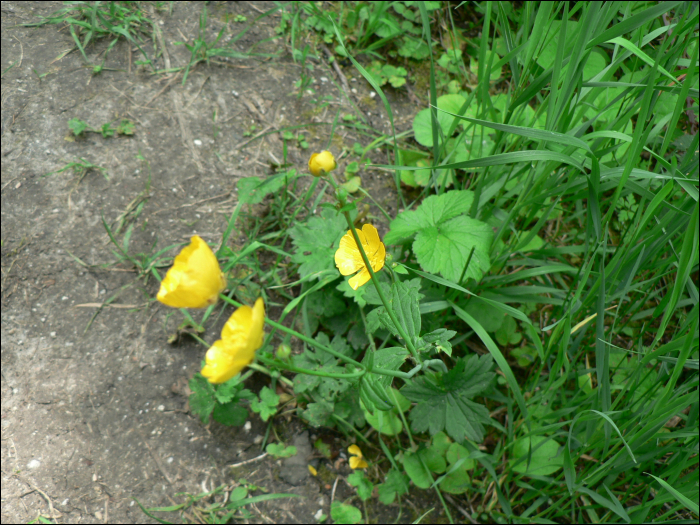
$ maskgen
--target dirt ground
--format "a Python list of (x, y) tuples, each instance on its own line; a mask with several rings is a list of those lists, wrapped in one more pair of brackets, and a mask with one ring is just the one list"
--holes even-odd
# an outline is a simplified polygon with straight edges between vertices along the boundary
[[(331, 486), (305, 473), (294, 479), (285, 473), (291, 466), (261, 455), (260, 442), (267, 426), (255, 415), (244, 428), (204, 425), (187, 411), (187, 381), (199, 369), (204, 350), (193, 342), (170, 346), (166, 340), (180, 322), (180, 315), (152, 300), (158, 288), (154, 279), (138, 281), (132, 267), (118, 263), (100, 217), (115, 227), (140, 198), (146, 203), (134, 223), (129, 253), (153, 253), (196, 233), (212, 243), (219, 242), (236, 201), (235, 183), (243, 176), (268, 176), (270, 160), (282, 159), (282, 142), (278, 133), (250, 142), (244, 134), (254, 122), (257, 132), (301, 123), (332, 122), (338, 107), (346, 108), (333, 70), (317, 62), (313, 74), (318, 97), (329, 94), (329, 106), (321, 108), (307, 96), (299, 101), (292, 93), (301, 72), (279, 39), (259, 45), (257, 52), (278, 54), (267, 60), (227, 59), (193, 68), (183, 88), (182, 73), (156, 74), (135, 62), (142, 58), (137, 49), (121, 41), (109, 52), (102, 73), (94, 75), (77, 50), (66, 26), (22, 27), (63, 6), (57, 2), (2, 2), (2, 522), (26, 523), (41, 516), (65, 523), (148, 522), (135, 500), (147, 507), (173, 505), (176, 492), (197, 494), (223, 484), (234, 486), (243, 478), (274, 493), (294, 493), (303, 498), (277, 500), (248, 507), (255, 522), (314, 522), (317, 511), (330, 512)], [(156, 62), (158, 70), (185, 66), (190, 51), (172, 43), (196, 38), (203, 3), (173, 2), (171, 11), (151, 11), (166, 49)], [(252, 19), (274, 6), (273, 2), (208, 2), (207, 40), (212, 41), (231, 13)], [(104, 138), (97, 132), (75, 140), (66, 124), (75, 117), (95, 128), (122, 117), (135, 123), (135, 135)], [(233, 46), (240, 51), (275, 35), (278, 13), (261, 21)], [(289, 160), (303, 170), (310, 152), (325, 145), (330, 125), (307, 129), (311, 150), (289, 149)], [(315, 432), (294, 419), (284, 425), (282, 438), (308, 451)], [(375, 129), (388, 129), (379, 105), (362, 106), (370, 87), (356, 80), (356, 99)], [(105, 169), (108, 179), (95, 169), (82, 174), (55, 171), (80, 158)], [(406, 100), (397, 101), (399, 129), (407, 129), (417, 108)], [(398, 507), (370, 506), (370, 520), (396, 520)], [(92, 65), (101, 63), (109, 41), (103, 39), (85, 49)], [(341, 502), (354, 493), (343, 480), (350, 470), (340, 470), (334, 499)], [(362, 184), (385, 188), (388, 176), (367, 174)], [(219, 47), (247, 25), (230, 23)], [(212, 341), (225, 319), (220, 317), (204, 337)], [(404, 507), (401, 520), (414, 519), (417, 508)], [(159, 517), (179, 522), (177, 513), (160, 513)], [(231, 472), (230, 465), (254, 459)], [(152, 57), (153, 46), (147, 43), (143, 49)], [(145, 193), (149, 172), (152, 180), (149, 193)]]

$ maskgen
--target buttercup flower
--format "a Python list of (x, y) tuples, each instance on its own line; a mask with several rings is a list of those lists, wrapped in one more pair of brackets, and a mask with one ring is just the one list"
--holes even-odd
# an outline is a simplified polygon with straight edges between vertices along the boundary
[(308, 167), (312, 175), (319, 177), (324, 175), (334, 170), (337, 166), (335, 159), (332, 153), (328, 151), (323, 151), (320, 153), (316, 153), (312, 154), (309, 160)]
[(191, 238), (191, 243), (186, 247), (175, 257), (173, 265), (168, 271), (161, 284), (157, 297), (159, 301), (168, 306), (178, 308), (202, 308), (215, 304), (219, 294), (226, 288), (226, 279), (219, 266), (217, 258), (207, 244), (199, 236), (195, 235)]
[(352, 455), (349, 459), (349, 464), (352, 469), (364, 469), (368, 467), (368, 463), (363, 459), (363, 455), (361, 449), (357, 445), (353, 444), (348, 448), (348, 452)]
[[(335, 263), (341, 274), (345, 276), (350, 275), (360, 270), (362, 270), (348, 281), (354, 291), (369, 281), (371, 277), (356, 243), (351, 231), (348, 231), (341, 239), (339, 248), (335, 254)], [(386, 254), (384, 245), (380, 239), (376, 228), (370, 224), (365, 224), (361, 230), (357, 230), (358, 236), (374, 272), (378, 272), (384, 266)]]
[(221, 338), (210, 347), (206, 354), (206, 364), (201, 371), (201, 374), (214, 384), (226, 382), (237, 374), (253, 361), (256, 351), (263, 344), (263, 326), (265, 314), (263, 298), (258, 298), (253, 308), (244, 305), (237, 309), (227, 321), (222, 331)]

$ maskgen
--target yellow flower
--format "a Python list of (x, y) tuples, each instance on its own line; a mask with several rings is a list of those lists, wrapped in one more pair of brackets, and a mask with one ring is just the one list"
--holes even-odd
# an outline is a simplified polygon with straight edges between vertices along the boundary
[(200, 373), (208, 379), (210, 383), (224, 383), (239, 373), (252, 362), (255, 356), (255, 351), (263, 344), (263, 327), (265, 314), (263, 298), (258, 298), (253, 308), (244, 305), (237, 309), (227, 321), (222, 331), (221, 338), (210, 347), (206, 354), (206, 364)]
[(159, 301), (168, 306), (178, 308), (202, 308), (215, 304), (219, 294), (226, 288), (226, 279), (220, 268), (216, 257), (210, 248), (198, 235), (191, 237), (191, 243), (180, 252), (175, 258), (172, 266), (167, 273), (161, 284), (157, 297)]
[[(362, 270), (348, 281), (354, 291), (369, 281), (371, 277), (356, 243), (350, 230), (341, 239), (339, 248), (335, 254), (335, 263), (341, 274), (345, 276), (350, 275), (360, 270)], [(376, 228), (370, 224), (365, 224), (362, 229), (357, 231), (358, 236), (374, 272), (378, 272), (384, 266), (386, 254), (384, 245), (380, 239)]]
[(312, 175), (319, 177), (324, 175), (334, 170), (337, 166), (335, 159), (332, 153), (328, 151), (323, 151), (320, 153), (316, 153), (312, 154), (309, 160), (308, 167)]
[(317, 470), (312, 465), (308, 465), (308, 469), (311, 474), (316, 477), (318, 474)]
[(353, 444), (348, 448), (348, 452), (352, 455), (349, 459), (349, 464), (352, 469), (364, 469), (368, 467), (368, 463), (363, 459), (363, 455), (361, 450), (358, 446)]

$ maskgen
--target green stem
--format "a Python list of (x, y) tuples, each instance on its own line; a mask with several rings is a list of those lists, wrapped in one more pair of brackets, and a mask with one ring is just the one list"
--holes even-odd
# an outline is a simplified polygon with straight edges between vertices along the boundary
[[(365, 367), (360, 363), (355, 360), (336, 351), (331, 348), (321, 344), (314, 340), (300, 333), (272, 320), (265, 316), (265, 323), (279, 330), (289, 334), (321, 350), (326, 352), (343, 361), (356, 366), (364, 371)], [(226, 302), (238, 308), (244, 305), (222, 294), (218, 295)]]
[(335, 373), (299, 368), (282, 362), (277, 360), (269, 359), (260, 355), (256, 358), (269, 366), (271, 366), (293, 372), (316, 376), (343, 379), (351, 379), (363, 376), (367, 372), (364, 369), (354, 372), (346, 374)]
[(370, 263), (353, 222), (350, 217), (349, 212), (343, 212), (364, 262), (373, 283), (389, 317), (396, 328), (399, 334), (404, 341), (413, 358), (418, 363), (422, 362), (412, 342), (397, 319), (394, 312), (384, 294), (377, 277)]
[[(267, 368), (263, 366), (256, 363), (252, 363), (248, 365), (248, 368), (252, 369), (256, 371), (261, 372), (273, 378), (273, 372)], [(293, 381), (281, 375), (278, 377), (279, 381), (280, 381), (291, 387), (293, 386)]]

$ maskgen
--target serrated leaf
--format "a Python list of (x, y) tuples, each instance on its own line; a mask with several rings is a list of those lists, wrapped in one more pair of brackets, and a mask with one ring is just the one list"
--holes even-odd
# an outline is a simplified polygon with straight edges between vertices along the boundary
[(433, 195), (425, 199), (415, 211), (405, 211), (401, 213), (390, 223), (390, 230), (383, 239), (386, 244), (399, 244), (409, 239), (424, 229), (432, 226), (436, 226), (450, 219), (466, 213), (472, 205), (474, 196), (473, 192), (466, 190), (450, 191), (439, 196)]
[(384, 482), (378, 486), (378, 493), (379, 499), (384, 505), (389, 505), (393, 502), (397, 495), (400, 496), (407, 493), (409, 489), (407, 476), (403, 473), (397, 470), (392, 468), (387, 475)]
[(88, 127), (87, 123), (77, 118), (74, 118), (68, 121), (68, 127), (73, 133), (76, 137), (83, 133)]
[(407, 399), (418, 403), (411, 411), (412, 428), (416, 433), (428, 430), (432, 436), (443, 430), (456, 441), (461, 441), (466, 438), (478, 442), (482, 442), (484, 431), (483, 425), (490, 422), (488, 410), (482, 405), (472, 402), (470, 398), (487, 389), (490, 385), (495, 375), (492, 371), (493, 362), (490, 354), (480, 357), (475, 355), (467, 359), (463, 358), (457, 361), (455, 367), (446, 374), (439, 374), (434, 377), (426, 375), (418, 378), (404, 387), (401, 391)]
[(299, 274), (302, 278), (328, 270), (336, 270), (334, 259), (334, 255), (341, 237), (345, 234), (347, 226), (345, 219), (334, 210), (323, 208), (318, 216), (311, 217), (305, 224), (297, 224), (289, 230), (291, 236), (296, 249), (291, 261), (300, 264)]
[[(404, 348), (396, 347), (391, 347), (379, 350), (373, 353), (366, 352), (362, 362), (365, 365), (369, 365), (371, 359), (374, 367), (395, 371), (399, 369), (409, 355), (408, 351)], [(371, 373), (367, 373), (362, 378), (360, 384), (360, 389), (369, 388), (377, 391), (378, 387), (385, 392), (391, 384), (393, 377)], [(368, 413), (373, 413), (375, 410), (375, 406), (365, 406), (366, 418)], [(382, 397), (387, 397), (387, 401), (392, 401), (386, 396)]]
[(202, 375), (197, 373), (192, 377), (188, 383), (192, 393), (189, 397), (189, 406), (192, 414), (198, 415), (203, 423), (206, 423), (209, 417), (216, 405), (216, 399), (214, 395), (214, 387)]
[[(461, 216), (450, 220), (438, 226), (431, 226), (418, 233), (413, 244), (413, 250), (421, 266), (426, 272), (439, 273), (448, 280), (458, 283), (464, 271), (464, 278), (472, 278), (479, 282), (483, 275), (490, 267), (489, 253), (493, 236), (492, 229), (486, 224), (466, 216)], [(469, 260), (469, 265), (465, 272), (464, 268)], [(468, 258), (473, 248), (472, 259)]]
[(406, 335), (412, 342), (416, 340), (420, 333), (421, 321), (419, 306), (420, 295), (415, 288), (409, 286), (403, 282), (397, 281), (391, 287), (392, 293), (389, 301), (391, 307), (398, 322), (403, 328)]
[(313, 403), (309, 403), (306, 408), (301, 414), (303, 419), (307, 420), (310, 425), (316, 427), (327, 425), (329, 417), (334, 413), (334, 404), (327, 401), (320, 401)]
[(251, 409), (256, 413), (260, 413), (261, 420), (266, 421), (277, 412), (277, 407), (280, 397), (269, 388), (264, 386), (260, 393), (260, 401), (256, 398), (251, 400)]
[(374, 487), (374, 486), (366, 477), (364, 473), (360, 470), (355, 470), (347, 479), (348, 483), (352, 486), (356, 487), (358, 495), (362, 501), (367, 501), (371, 497)]

